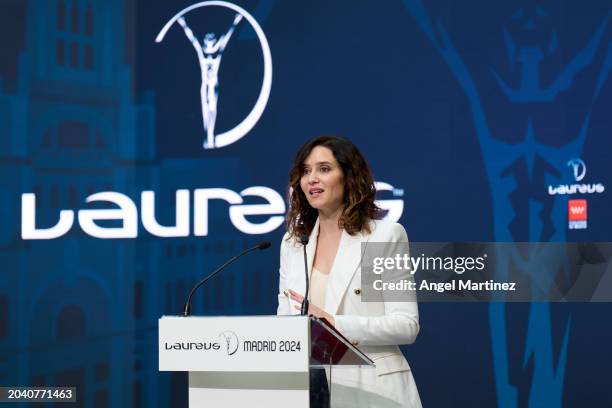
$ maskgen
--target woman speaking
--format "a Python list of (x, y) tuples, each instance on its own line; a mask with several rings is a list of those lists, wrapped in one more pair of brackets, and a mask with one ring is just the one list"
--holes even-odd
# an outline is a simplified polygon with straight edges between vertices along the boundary
[(362, 243), (375, 242), (398, 243), (407, 242), (406, 232), (400, 224), (381, 220), (384, 212), (376, 206), (374, 182), (369, 166), (359, 151), (350, 141), (336, 137), (322, 136), (309, 141), (299, 149), (289, 176), (290, 207), (287, 217), (287, 232), (282, 240), (280, 254), (280, 277), (277, 315), (299, 314), (306, 286), (301, 237), (309, 237), (307, 246), (310, 280), (308, 314), (326, 319), (350, 341), (375, 362), (376, 368), (362, 367), (333, 368), (333, 405), (370, 407), (383, 406), (422, 407), (411, 369), (397, 345), (413, 343), (419, 331), (418, 310), (415, 301), (398, 302), (385, 301), (384, 293), (379, 302), (361, 302), (361, 270)]

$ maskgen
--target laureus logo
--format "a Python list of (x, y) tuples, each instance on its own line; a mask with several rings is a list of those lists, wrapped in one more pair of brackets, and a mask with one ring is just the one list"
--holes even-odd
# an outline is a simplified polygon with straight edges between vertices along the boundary
[(230, 356), (236, 353), (238, 349), (239, 345), (239, 340), (235, 332), (227, 330), (219, 334), (219, 338), (220, 337), (224, 338), (227, 352), (228, 356)]
[[(183, 31), (188, 41), (193, 45), (199, 64), (201, 72), (201, 78), (200, 95), (204, 136), (203, 148), (208, 149), (223, 147), (231, 144), (243, 137), (253, 128), (261, 116), (268, 101), (272, 82), (272, 62), (270, 48), (266, 37), (262, 29), (255, 19), (246, 11), (237, 5), (224, 1), (204, 1), (192, 5), (180, 11), (167, 22), (156, 37), (156, 43), (162, 42), (169, 29), (175, 25)], [(219, 95), (219, 73), (223, 54), (235, 30), (243, 20), (250, 24), (257, 36), (262, 50), (264, 70), (262, 84), (258, 97), (250, 113), (237, 125), (233, 128), (221, 133), (216, 130), (217, 106)], [(219, 7), (227, 9), (234, 13), (233, 21), (226, 32), (220, 34), (207, 31), (206, 27), (191, 27), (188, 14), (195, 10), (207, 7)]]
[(561, 195), (584, 194), (594, 194), (603, 193), (605, 190), (605, 186), (601, 183), (579, 183), (585, 178), (586, 172), (586, 164), (581, 158), (574, 158), (567, 161), (567, 166), (571, 168), (573, 177), (576, 183), (570, 184), (560, 184), (556, 186), (550, 185), (548, 187), (548, 191), (549, 195), (553, 195), (557, 194)]

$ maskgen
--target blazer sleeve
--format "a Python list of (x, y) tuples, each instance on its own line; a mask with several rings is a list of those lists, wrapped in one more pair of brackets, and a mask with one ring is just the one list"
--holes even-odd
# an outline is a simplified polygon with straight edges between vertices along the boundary
[[(393, 302), (383, 293), (384, 315), (376, 316), (342, 315), (334, 315), (335, 327), (352, 342), (356, 342), (360, 345), (371, 346), (410, 344), (415, 341), (420, 328), (416, 298), (408, 296), (405, 301), (398, 302), (396, 297)], [(403, 227), (399, 224), (395, 223), (391, 228), (390, 234), (383, 238), (383, 242), (408, 243), (407, 235)], [(404, 271), (392, 277), (398, 281), (404, 279), (413, 280), (412, 276), (409, 271)]]
[(291, 308), (289, 298), (285, 294), (287, 290), (288, 258), (288, 245), (286, 240), (287, 236), (286, 233), (281, 242), (280, 249), (280, 257), (279, 280), (278, 305), (277, 310), (277, 315), (287, 315), (291, 314)]

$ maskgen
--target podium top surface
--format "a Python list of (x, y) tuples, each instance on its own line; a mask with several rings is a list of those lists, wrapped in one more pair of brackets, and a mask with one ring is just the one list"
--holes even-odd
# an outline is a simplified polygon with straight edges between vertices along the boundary
[(350, 343), (337, 329), (324, 319), (319, 319), (315, 317), (311, 317), (310, 333), (311, 343), (311, 352), (310, 365), (367, 365), (374, 366), (374, 362), (366, 355)]

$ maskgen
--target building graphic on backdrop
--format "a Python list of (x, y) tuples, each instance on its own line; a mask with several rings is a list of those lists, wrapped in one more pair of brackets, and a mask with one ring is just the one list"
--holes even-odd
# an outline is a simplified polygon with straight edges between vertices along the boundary
[[(47, 225), (55, 223), (59, 207), (78, 205), (84, 197), (96, 191), (115, 189), (130, 192), (136, 179), (151, 178), (154, 168), (132, 164), (138, 161), (150, 161), (153, 157), (152, 135), (154, 110), (151, 98), (145, 95), (143, 103), (136, 103), (132, 94), (130, 70), (123, 62), (125, 38), (123, 13), (101, 1), (65, 0), (32, 0), (26, 4), (26, 45), (19, 58), (15, 91), (1, 93), (4, 128), (9, 130), (2, 142), (0, 163), (3, 185), (11, 185), (12, 197), (20, 191), (36, 193), (37, 223)], [(125, 406), (125, 398), (138, 398), (144, 391), (143, 369), (150, 369), (136, 350), (141, 346), (144, 354), (153, 350), (136, 337), (116, 334), (135, 332), (139, 323), (128, 310), (134, 309), (134, 291), (143, 290), (143, 281), (135, 275), (137, 254), (142, 250), (134, 245), (121, 247), (108, 242), (93, 242), (72, 231), (63, 242), (27, 243), (20, 240), (15, 217), (3, 238), (1, 254), (3, 265), (11, 265), (3, 279), (1, 296), (6, 299), (8, 328), (2, 349), (8, 351), (3, 371), (4, 383), (27, 385), (74, 384), (79, 390), (78, 404), (82, 406)], [(126, 384), (132, 392), (122, 395)], [(12, 208), (13, 214), (20, 214), (19, 208)]]
[[(200, 93), (203, 129), (205, 137), (203, 145), (204, 149), (220, 148), (231, 144), (243, 137), (253, 128), (263, 113), (269, 97), (272, 83), (272, 62), (270, 49), (266, 36), (258, 23), (248, 12), (234, 4), (222, 1), (204, 1), (183, 9), (168, 21), (161, 30), (155, 40), (158, 43), (162, 42), (168, 31), (175, 24), (182, 29), (195, 50), (201, 73), (201, 80)], [(219, 73), (222, 55), (230, 40), (234, 31), (243, 18), (247, 21), (255, 32), (261, 47), (264, 69), (261, 89), (255, 104), (249, 114), (236, 127), (221, 133), (216, 131), (217, 108), (220, 90), (219, 83)], [(233, 22), (226, 33), (218, 36), (212, 32), (206, 32), (206, 27), (193, 27), (188, 24), (189, 13), (204, 11), (210, 7), (221, 7), (233, 11)], [(201, 30), (204, 34), (199, 36)]]
[[(182, 382), (170, 381), (171, 387), (160, 387), (156, 364), (157, 343), (156, 332), (157, 316), (179, 311), (188, 288), (205, 271), (247, 244), (238, 239), (211, 239), (179, 238), (161, 242), (147, 235), (132, 241), (95, 239), (73, 227), (59, 240), (21, 240), (18, 197), (23, 193), (33, 193), (37, 227), (47, 228), (56, 224), (61, 209), (86, 207), (85, 198), (97, 192), (116, 191), (131, 197), (145, 190), (158, 191), (156, 218), (169, 225), (176, 219), (176, 189), (201, 187), (218, 164), (213, 160), (157, 160), (154, 130), (155, 107), (152, 93), (134, 96), (130, 66), (124, 61), (126, 36), (123, 0), (111, 7), (103, 0), (30, 0), (26, 6), (26, 46), (19, 56), (15, 90), (0, 89), (0, 122), (5, 132), (0, 142), (0, 195), (5, 223), (0, 233), (0, 260), (4, 266), (0, 288), (0, 380), (1, 384), (37, 385), (71, 384), (78, 388), (78, 406), (168, 406), (174, 392), (183, 392)], [(261, 290), (240, 293), (242, 285), (233, 285), (234, 276), (230, 274), (212, 283), (194, 304), (195, 313), (241, 310), (243, 302), (257, 305)], [(218, 237), (231, 236), (232, 228), (227, 220), (227, 208), (222, 216), (212, 210), (211, 228), (219, 233)], [(251, 289), (271, 284), (254, 271), (240, 279)], [(228, 170), (228, 178), (239, 174), (237, 170)]]
[[(493, 197), (494, 237), (498, 242), (539, 241), (564, 241), (566, 237), (567, 202), (557, 197), (546, 195), (548, 183), (570, 182), (572, 174), (566, 170), (567, 162), (581, 155), (589, 122), (589, 109), (608, 77), (612, 59), (612, 49), (603, 39), (610, 20), (610, 14), (603, 16), (588, 40), (566, 65), (558, 67), (558, 73), (549, 86), (543, 86), (540, 76), (541, 64), (560, 50), (555, 29), (550, 20), (548, 10), (535, 6), (520, 8), (501, 27), (511, 71), (520, 73), (514, 85), (493, 70), (493, 75), (505, 105), (500, 111), (511, 111), (516, 126), (499, 127), (500, 118), (487, 117), (486, 103), (468, 66), (442, 23), (428, 13), (421, 0), (405, 0), (404, 4), (445, 62), (467, 97)], [(565, 322), (561, 333), (552, 333), (549, 303), (532, 303), (522, 359), (534, 362), (523, 369), (533, 372), (511, 372), (505, 303), (499, 302), (490, 304), (489, 313), (498, 404), (505, 407), (532, 406), (561, 406), (570, 328), (569, 317)], [(589, 99), (573, 119), (577, 125), (561, 146), (549, 143), (542, 132), (555, 127), (553, 121), (559, 117), (543, 117), (538, 113), (542, 107), (554, 107), (573, 86), (590, 90)], [(535, 287), (552, 288), (555, 278), (568, 272), (561, 266), (567, 263), (556, 255), (546, 271), (531, 275)], [(498, 254), (497, 270), (502, 280), (514, 260), (522, 258), (515, 253)], [(553, 336), (561, 338), (557, 360), (553, 356)], [(528, 273), (533, 269), (528, 258), (516, 267)], [(586, 80), (578, 74), (588, 69), (596, 71), (595, 75)], [(532, 380), (524, 389), (518, 387), (526, 376)], [(604, 58), (595, 57), (604, 49)], [(518, 133), (504, 134), (509, 129)]]

